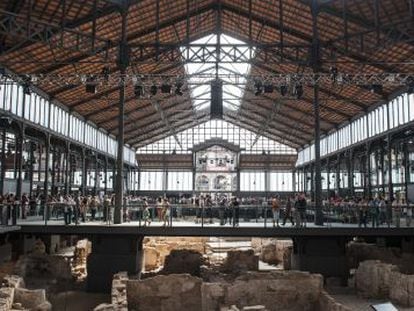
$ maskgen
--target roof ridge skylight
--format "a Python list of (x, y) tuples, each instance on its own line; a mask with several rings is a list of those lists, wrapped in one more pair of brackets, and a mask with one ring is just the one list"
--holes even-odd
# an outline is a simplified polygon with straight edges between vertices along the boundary
[[(188, 83), (191, 87), (191, 96), (194, 109), (199, 110), (207, 109), (210, 105), (211, 98), (210, 89), (210, 82), (214, 76), (218, 76), (223, 82), (223, 108), (230, 110), (235, 111), (240, 107), (246, 81), (245, 77), (250, 71), (250, 63), (229, 62), (225, 52), (230, 52), (231, 47), (223, 46), (219, 49), (220, 56), (216, 55), (217, 52), (215, 48), (211, 46), (217, 44), (217, 40), (224, 45), (239, 44), (243, 45), (247, 43), (225, 34), (211, 34), (190, 43), (188, 53), (183, 53), (184, 60), (187, 61), (185, 65), (186, 74), (190, 76)], [(191, 45), (195, 46), (199, 44), (209, 44), (208, 51), (212, 55), (212, 59), (218, 59), (221, 61), (216, 64), (212, 63), (201, 63), (188, 61), (196, 57), (197, 49), (191, 49)], [(239, 52), (240, 54), (251, 55), (248, 47), (242, 47)], [(181, 50), (184, 51), (183, 47)]]

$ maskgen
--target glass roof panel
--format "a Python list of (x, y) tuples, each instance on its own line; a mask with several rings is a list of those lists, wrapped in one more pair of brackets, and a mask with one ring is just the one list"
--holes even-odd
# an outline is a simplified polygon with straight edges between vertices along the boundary
[[(210, 88), (210, 82), (216, 74), (223, 82), (223, 107), (235, 111), (240, 107), (246, 81), (245, 76), (250, 72), (250, 64), (246, 63), (239, 63), (231, 62), (230, 53), (232, 49), (230, 46), (221, 46), (220, 60), (218, 64), (206, 63), (199, 63), (189, 62), (185, 64), (185, 70), (188, 75), (193, 76), (188, 79), (188, 83), (191, 87), (191, 94), (193, 101), (193, 107), (197, 110), (209, 108), (211, 99)], [(194, 45), (201, 44), (216, 44), (219, 40), (220, 44), (227, 45), (245, 44), (245, 42), (236, 39), (230, 36), (222, 34), (213, 34), (194, 41), (189, 44), (190, 48), (193, 44), (195, 50), (190, 49), (187, 55), (183, 54), (184, 60), (193, 59), (196, 55), (198, 50)], [(247, 47), (240, 47), (238, 52), (244, 55), (249, 59), (254, 54), (254, 50)], [(218, 59), (216, 49), (210, 46), (206, 48), (208, 52), (207, 60), (213, 60)]]

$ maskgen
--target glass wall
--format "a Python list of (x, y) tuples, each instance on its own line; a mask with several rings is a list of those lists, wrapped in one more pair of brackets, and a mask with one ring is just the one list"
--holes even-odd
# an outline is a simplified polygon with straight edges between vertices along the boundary
[(176, 134), (181, 144), (182, 150), (174, 136), (168, 137), (154, 143), (142, 147), (137, 150), (137, 153), (169, 153), (173, 152), (180, 153), (191, 153), (191, 149), (195, 145), (202, 143), (210, 139), (222, 139), (238, 146), (242, 149), (242, 153), (262, 154), (264, 152), (272, 154), (296, 154), (296, 150), (290, 147), (272, 140), (263, 136), (257, 138), (257, 134), (228, 122), (221, 120), (211, 120)]
[[(400, 126), (414, 120), (414, 107), (411, 106), (414, 104), (414, 94), (408, 94), (406, 93), (379, 107), (349, 124), (321, 139), (321, 157), (348, 147), (349, 146), (383, 133), (389, 130)], [(297, 166), (301, 165), (314, 160), (314, 144), (298, 152), (298, 157)]]
[(168, 171), (167, 186), (167, 190), (170, 191), (191, 191), (193, 186), (193, 174), (190, 170), (190, 172), (180, 171)]
[[(64, 108), (53, 103), (41, 96), (35, 93), (5, 77), (0, 77), (0, 109), (9, 113), (50, 130), (55, 133), (69, 138), (78, 143), (84, 144), (89, 147), (108, 154), (113, 157), (116, 157), (117, 151), (117, 146), (115, 138), (107, 134), (105, 130), (96, 128), (96, 125), (84, 121), (76, 116), (71, 114)], [(124, 146), (124, 161), (129, 164), (136, 165), (135, 154), (135, 149)]]
[(147, 191), (160, 191), (164, 190), (163, 183), (164, 175), (162, 171), (141, 171), (140, 174), (140, 190)]
[(293, 176), (292, 172), (270, 172), (269, 175), (269, 191), (293, 191)]
[(263, 172), (241, 172), (240, 175), (240, 191), (260, 191), (262, 192), (266, 191), (265, 188), (265, 173)]

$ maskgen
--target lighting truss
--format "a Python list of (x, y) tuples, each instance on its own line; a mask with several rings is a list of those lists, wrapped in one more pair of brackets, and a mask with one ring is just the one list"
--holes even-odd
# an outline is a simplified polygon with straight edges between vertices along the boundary
[[(227, 74), (219, 74), (218, 78), (223, 80), (223, 84), (234, 85), (244, 85), (253, 88), (255, 84), (259, 81), (264, 85), (282, 86), (297, 85), (312, 86), (317, 84), (346, 85), (355, 85), (364, 86), (371, 85), (394, 86), (407, 86), (412, 84), (414, 80), (414, 73), (389, 73), (369, 74), (359, 73), (355, 74), (339, 73), (334, 77), (329, 73), (317, 73), (289, 74), (257, 75)], [(195, 85), (204, 85), (206, 79), (215, 79), (218, 75), (197, 73), (192, 75), (185, 74), (181, 75), (140, 75), (128, 74), (124, 75), (116, 74), (105, 75), (101, 74), (80, 74), (66, 75), (54, 74), (22, 75), (9, 75), (0, 77), (0, 83), (5, 84), (10, 83), (9, 78), (20, 83), (25, 83), (29, 82), (34, 85), (45, 85), (49, 84), (53, 86), (85, 85), (92, 79), (97, 86), (118, 86), (123, 80), (126, 85), (149, 87), (154, 86), (161, 87), (162, 84), (168, 83), (175, 85), (184, 83), (188, 86)]]

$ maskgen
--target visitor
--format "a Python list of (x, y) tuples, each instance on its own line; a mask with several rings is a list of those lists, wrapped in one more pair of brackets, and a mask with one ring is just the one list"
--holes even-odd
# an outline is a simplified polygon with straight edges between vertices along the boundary
[(98, 206), (98, 203), (97, 196), (93, 196), (91, 199), (89, 204), (91, 216), (91, 220), (94, 221), (95, 219)]
[(72, 206), (68, 199), (67, 201), (64, 205), (64, 221), (65, 225), (69, 225), (71, 224), (72, 214)]
[(25, 194), (27, 193), (23, 193), (22, 197), (21, 198), (21, 217), (22, 219), (26, 219), (27, 217), (27, 213), (29, 204), (29, 200), (27, 195)]
[(84, 224), (86, 221), (86, 214), (88, 207), (88, 199), (86, 196), (82, 198), (80, 205), (80, 210), (79, 208), (80, 214), (79, 212), (81, 220)]
[(307, 202), (304, 194), (302, 192), (298, 197), (296, 202), (295, 203), (295, 207), (298, 212), (299, 216), (299, 227), (306, 227), (306, 221), (307, 223), (306, 216), (306, 212)]
[(161, 197), (158, 197), (156, 205), (157, 210), (157, 214), (159, 222), (161, 222), (163, 218), (162, 212), (163, 210), (163, 201)]
[(171, 226), (171, 222), (170, 215), (171, 211), (170, 210), (170, 205), (168, 199), (169, 198), (164, 198), (162, 207), (162, 211), (163, 227), (170, 226)]
[(293, 227), (295, 225), (292, 214), (292, 201), (291, 197), (287, 197), (289, 198), (287, 199), (284, 214), (283, 221), (282, 225), (285, 226), (287, 218), (288, 219), (289, 219)]
[(205, 205), (206, 209), (206, 213), (209, 218), (210, 218), (209, 221), (210, 224), (213, 224), (213, 212), (212, 208), (213, 204), (212, 199), (210, 195), (207, 195)]
[(402, 206), (401, 205), (401, 200), (397, 199), (395, 199), (392, 204), (392, 208), (393, 222), (394, 226), (398, 228), (400, 227), (401, 211)]
[(233, 227), (239, 226), (239, 214), (240, 212), (239, 207), (239, 203), (237, 197), (234, 197), (232, 201), (233, 218)]
[(410, 203), (409, 205), (404, 199), (404, 204), (406, 207), (406, 226), (408, 227), (412, 226), (411, 225), (413, 214), (413, 205)]
[(278, 228), (279, 226), (280, 208), (279, 196), (275, 196), (272, 200), (271, 204), (272, 208), (273, 220), (273, 227), (277, 226), (276, 225), (276, 223)]
[(219, 211), (220, 225), (222, 226), (226, 224), (227, 216), (225, 213), (226, 211), (226, 197), (224, 196), (220, 199), (219, 204)]
[(143, 214), (142, 214), (144, 222), (144, 226), (150, 225), (151, 223), (151, 217), (149, 209), (149, 206), (147, 201), (145, 197), (143, 200)]
[(375, 228), (379, 226), (379, 208), (377, 200), (375, 200), (371, 197), (370, 197), (368, 202), (368, 206), (372, 221), (372, 227)]

